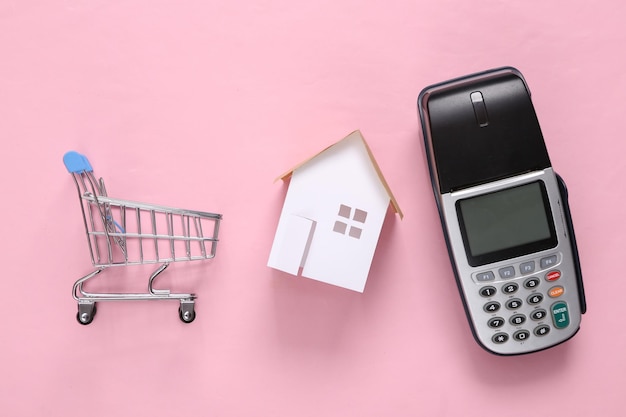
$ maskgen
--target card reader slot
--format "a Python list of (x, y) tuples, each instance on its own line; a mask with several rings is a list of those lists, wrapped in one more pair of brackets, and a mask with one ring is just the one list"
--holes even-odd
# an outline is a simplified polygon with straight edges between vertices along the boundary
[(566, 185), (561, 175), (555, 174), (557, 179), (563, 207), (562, 207), (564, 214), (567, 229), (570, 235), (570, 239), (575, 271), (580, 303), (581, 314), (586, 313), (586, 300), (582, 276), (579, 254), (576, 241), (573, 224), (571, 213), (568, 201), (568, 193)]

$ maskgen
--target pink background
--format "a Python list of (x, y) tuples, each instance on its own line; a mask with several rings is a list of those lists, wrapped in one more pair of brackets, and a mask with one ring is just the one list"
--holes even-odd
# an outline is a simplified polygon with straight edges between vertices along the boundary
[[(344, 416), (623, 415), (626, 404), (626, 334), (620, 308), (625, 300), (624, 150), (626, 3), (619, 1), (385, 1), (328, 0), (184, 1), (51, 0), (35, 2), (3, 0), (0, 4), (0, 140), (3, 205), (0, 408), (5, 416), (79, 415), (98, 416)], [(416, 110), (416, 96), (425, 85), (500, 65), (516, 65), (528, 80), (554, 167), (568, 182), (590, 309), (576, 338), (556, 348), (524, 357), (497, 357), (484, 352), (471, 337), (451, 272), (426, 169)], [(75, 323), (76, 305), (70, 294), (71, 284), (91, 268), (74, 185), (62, 164), (62, 154), (71, 148), (86, 154), (115, 197), (224, 213), (218, 256), (211, 262), (172, 265), (162, 281), (177, 290), (197, 292), (197, 320), (189, 326), (179, 322), (176, 302), (100, 304), (94, 323), (85, 327)], [(272, 179), (288, 168), (357, 128), (362, 130), (404, 212), (405, 220), (388, 216), (364, 295), (274, 271), (265, 266), (286, 188)], [(149, 269), (137, 267), (106, 271), (99, 280), (103, 288), (142, 289)]]

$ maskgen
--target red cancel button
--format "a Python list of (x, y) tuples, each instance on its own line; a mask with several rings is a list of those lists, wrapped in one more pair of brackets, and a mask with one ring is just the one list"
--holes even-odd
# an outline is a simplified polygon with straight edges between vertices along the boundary
[(547, 281), (548, 281), (552, 282), (558, 280), (561, 276), (561, 272), (557, 270), (555, 270), (547, 273), (545, 277)]

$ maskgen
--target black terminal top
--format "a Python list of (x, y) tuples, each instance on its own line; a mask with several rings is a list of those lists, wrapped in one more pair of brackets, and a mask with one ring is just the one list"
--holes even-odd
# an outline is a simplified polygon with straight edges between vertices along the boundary
[(429, 123), (429, 133), (440, 192), (444, 193), (536, 170), (541, 170), (551, 166), (539, 124), (525, 83), (517, 71), (511, 68), (511, 71), (496, 70), (459, 79), (427, 88), (420, 94), (428, 121), (421, 121)]

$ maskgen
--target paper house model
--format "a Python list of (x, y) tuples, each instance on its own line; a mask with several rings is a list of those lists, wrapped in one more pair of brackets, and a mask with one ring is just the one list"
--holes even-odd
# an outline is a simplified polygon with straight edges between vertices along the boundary
[(389, 206), (402, 218), (402, 213), (367, 144), (359, 131), (355, 131), (343, 139), (283, 174), (280, 179), (291, 178), (267, 266), (295, 275), (313, 279), (357, 291), (363, 292), (384, 220)]

